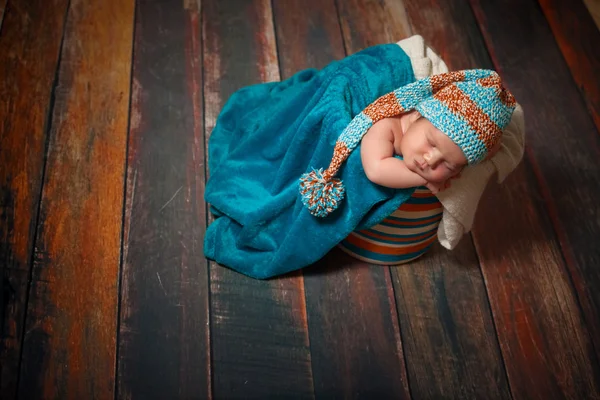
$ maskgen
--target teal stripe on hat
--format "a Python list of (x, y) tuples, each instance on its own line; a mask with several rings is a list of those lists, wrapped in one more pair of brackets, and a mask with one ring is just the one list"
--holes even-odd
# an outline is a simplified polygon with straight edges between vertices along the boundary
[(394, 90), (394, 93), (398, 102), (404, 111), (408, 111), (414, 109), (417, 104), (432, 95), (432, 89), (429, 78), (425, 78)]
[(468, 70), (464, 70), (465, 77), (465, 81), (472, 81), (477, 79), (486, 78), (490, 76), (495, 73), (495, 71), (487, 69), (470, 69)]
[(471, 126), (461, 115), (457, 115), (450, 111), (446, 105), (434, 98), (430, 98), (417, 106), (416, 109), (437, 128), (449, 137), (455, 143), (461, 148), (469, 164), (474, 164), (484, 159), (487, 153), (487, 149), (484, 142), (479, 138), (477, 134)]
[(344, 142), (350, 150), (354, 149), (358, 144), (371, 126), (373, 125), (373, 121), (363, 112), (361, 112), (353, 118), (351, 122), (347, 126), (342, 133), (338, 139), (338, 141)]
[(494, 123), (503, 131), (510, 121), (514, 107), (507, 107), (499, 98), (497, 92), (493, 87), (484, 87), (478, 84), (460, 82), (455, 85), (461, 90), (479, 106), (485, 114), (487, 114)]

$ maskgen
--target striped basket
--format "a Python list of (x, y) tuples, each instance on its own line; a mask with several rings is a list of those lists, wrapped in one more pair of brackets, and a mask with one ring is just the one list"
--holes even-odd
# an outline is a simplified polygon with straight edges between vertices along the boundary
[(423, 187), (416, 190), (411, 198), (392, 214), (379, 224), (369, 229), (354, 232), (338, 245), (342, 250), (354, 257), (372, 264), (391, 265), (402, 264), (416, 259), (427, 252), (437, 237), (437, 230), (442, 217), (442, 206), (438, 199), (427, 189)]

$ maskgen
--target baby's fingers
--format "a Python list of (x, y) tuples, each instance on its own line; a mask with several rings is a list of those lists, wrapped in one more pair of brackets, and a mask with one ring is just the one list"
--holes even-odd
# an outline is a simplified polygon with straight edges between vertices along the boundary
[(438, 188), (434, 185), (430, 183), (427, 183), (425, 186), (434, 194), (438, 192)]

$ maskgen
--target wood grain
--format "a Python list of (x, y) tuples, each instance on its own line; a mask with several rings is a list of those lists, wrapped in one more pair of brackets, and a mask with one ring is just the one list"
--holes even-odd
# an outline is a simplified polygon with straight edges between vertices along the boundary
[(441, 1), (437, 0), (404, 0), (407, 15), (413, 27), (414, 33), (423, 36), (426, 44), (434, 50), (445, 62), (450, 70), (457, 70), (477, 67), (482, 68), (492, 68), (482, 35), (476, 31), (477, 27), (473, 14), (464, 0)]
[[(600, 293), (597, 289), (600, 285), (600, 249), (595, 243), (600, 234), (600, 162), (600, 137), (592, 122), (564, 61), (540, 10), (533, 1), (509, 1), (504, 4), (472, 1), (472, 6), (494, 63), (523, 106), (527, 114), (528, 154), (553, 226), (558, 238), (594, 344), (596, 353), (600, 358)], [(511, 25), (513, 35), (503, 35), (499, 20)], [(520, 46), (515, 46), (511, 37), (518, 38)]]
[[(298, 273), (267, 281), (254, 280), (211, 262), (210, 267), (211, 287), (211, 327), (214, 398), (313, 398), (313, 389), (303, 277)], [(224, 103), (235, 90), (250, 84), (280, 80), (270, 1), (264, 0), (223, 2), (214, 0), (203, 3), (203, 18), (205, 97), (205, 123), (207, 140)]]
[(568, 65), (577, 86), (586, 103), (588, 109), (594, 120), (597, 129), (600, 133), (600, 82), (597, 77), (600, 70), (600, 33), (584, 4), (579, 1), (570, 2), (558, 0), (539, 0), (543, 12), (554, 35), (556, 41)]
[[(409, 398), (408, 387), (399, 334), (397, 315), (389, 271), (385, 268), (369, 266), (350, 257), (335, 249), (321, 261), (305, 270), (306, 301), (310, 332), (312, 367), (315, 385), (315, 398), (375, 398), (380, 397)], [(322, 68), (331, 61), (343, 58), (345, 54), (334, 1), (275, 1), (274, 6), (275, 24), (277, 28), (277, 40), (282, 68), (282, 78), (286, 78), (305, 68)], [(347, 22), (354, 24), (359, 15), (348, 9)], [(361, 32), (355, 33), (355, 41), (360, 39)], [(370, 23), (360, 20), (357, 25)]]
[(321, 69), (331, 62), (345, 57), (345, 51), (335, 4), (335, 0), (274, 0), (273, 5), (273, 10), (276, 29), (276, 36), (278, 47), (278, 53), (282, 79), (287, 79), (299, 71), (310, 68)]
[(337, 1), (340, 22), (347, 54), (349, 55), (368, 47), (384, 43), (395, 43), (411, 34), (411, 29), (402, 2), (393, 0), (348, 0), (344, 1)]
[(0, 0), (0, 32), (1, 34), (2, 25), (5, 12), (6, 8), (6, 5), (8, 0)]
[(310, 326), (311, 351), (315, 384), (316, 398), (410, 398), (391, 278), (386, 267), (370, 266), (347, 255), (338, 249), (334, 249), (319, 262), (305, 271), (305, 279), (307, 303)]
[(118, 375), (118, 396), (126, 398), (210, 398), (210, 351), (208, 321), (208, 278), (207, 263), (202, 251), (203, 234), (206, 224), (204, 194), (204, 144), (202, 111), (201, 30), (199, 10), (179, 4), (142, 0), (137, 3), (134, 45), (132, 105), (130, 126), (124, 237), (123, 270)]
[(15, 1), (4, 13), (4, 1), (0, 13), (0, 98), (0, 228), (0, 300), (2, 305), (0, 309), (0, 398), (12, 398), (16, 393), (24, 316), (26, 307), (27, 287), (31, 265), (35, 227), (41, 190), (46, 141), (47, 122), (68, 1), (64, 0), (40, 1)]
[(511, 397), (507, 379), (490, 311), (487, 295), (476, 254), (470, 237), (466, 235), (455, 250), (450, 252), (436, 244), (429, 253), (419, 260), (407, 265), (392, 268), (402, 334), (413, 398), (466, 398), (507, 399)]
[[(556, 398), (565, 397), (578, 398), (580, 391), (578, 384), (585, 381), (582, 387), (594, 394), (595, 363), (589, 339), (556, 240), (552, 233), (541, 197), (529, 163), (525, 161), (509, 178), (501, 188), (492, 184), (479, 204), (474, 235), (502, 351), (513, 397), (518, 398)], [(449, 37), (453, 38), (451, 51), (442, 51), (451, 69), (474, 68), (491, 68), (492, 64), (468, 3), (460, 1), (446, 2), (426, 2), (406, 1), (407, 11), (415, 27), (422, 27), (418, 30), (435, 49), (444, 49)], [(523, 93), (526, 85), (508, 81), (507, 85), (526, 109), (527, 134), (533, 135), (530, 122), (539, 112)], [(522, 65), (527, 56), (512, 54), (511, 59), (517, 64)], [(514, 31), (518, 30), (518, 22), (509, 20), (505, 21)], [(570, 344), (562, 343), (565, 337), (578, 338)], [(512, 53), (518, 47), (513, 44), (522, 41), (515, 38), (511, 44)], [(534, 73), (520, 74), (529, 82)], [(502, 272), (506, 280), (492, 279)], [(536, 349), (521, 356), (523, 349)], [(535, 90), (546, 91), (545, 85)], [(431, 24), (431, 19), (442, 23)], [(526, 301), (519, 300), (526, 294)], [(539, 276), (543, 268), (543, 280)], [(549, 313), (537, 311), (549, 309)], [(506, 30), (497, 34), (506, 35)], [(494, 14), (494, 20), (501, 17)]]
[(23, 346), (23, 358), (19, 391), (20, 398), (109, 398), (114, 396), (118, 285), (129, 95), (134, 1), (111, 0), (99, 3), (74, 0), (70, 2), (50, 130), (50, 143), (35, 250), (35, 255)]
[(3, 270), (2, 293), (2, 298), (3, 324), (1, 356), (2, 368), (0, 379), (1, 386), (0, 393), (0, 398), (13, 399), (16, 395), (20, 357), (20, 352), (22, 341), (23, 323), (23, 319), (26, 309), (26, 300), (28, 284), (29, 271), (17, 270)]
[[(507, 181), (503, 189), (493, 183), (486, 193), (479, 210), (479, 217), (474, 228), (474, 234), (492, 304), (500, 341), (514, 397), (532, 399), (563, 398), (596, 398), (600, 396), (600, 377), (593, 347), (574, 294), (547, 216), (544, 212), (544, 202), (532, 189), (532, 185), (522, 183), (535, 180), (532, 176), (527, 177), (524, 164)], [(489, 226), (494, 226), (494, 236), (490, 235)], [(517, 230), (512, 225), (521, 220)]]
[(598, 29), (600, 29), (600, 0), (583, 0), (583, 1), (594, 21)]

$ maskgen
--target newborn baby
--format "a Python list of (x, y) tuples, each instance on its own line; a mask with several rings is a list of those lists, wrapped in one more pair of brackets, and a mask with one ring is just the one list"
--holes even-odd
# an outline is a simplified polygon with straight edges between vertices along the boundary
[(361, 160), (364, 171), (370, 182), (395, 189), (425, 186), (435, 193), (447, 187), (451, 178), (456, 177), (464, 166), (476, 164), (492, 156), (499, 149), (502, 132), (509, 122), (516, 105), (515, 97), (503, 86), (500, 76), (493, 70), (463, 70), (435, 75), (401, 87), (378, 98), (352, 119), (337, 139), (330, 165), (326, 170), (314, 170), (301, 176), (299, 188), (303, 203), (312, 215), (324, 217), (336, 209), (345, 196), (345, 189), (340, 179), (335, 177), (345, 161), (356, 147), (361, 144)]
[[(362, 165), (367, 176), (373, 183), (392, 188), (405, 188), (425, 186), (434, 194), (449, 187), (451, 179), (459, 176), (463, 167), (467, 165), (467, 159), (459, 146), (418, 112), (411, 111), (398, 116), (385, 118), (377, 122), (370, 128), (362, 139), (361, 150)], [(487, 158), (491, 157), (499, 148), (499, 143), (488, 153)], [(399, 154), (403, 159), (394, 156)]]

